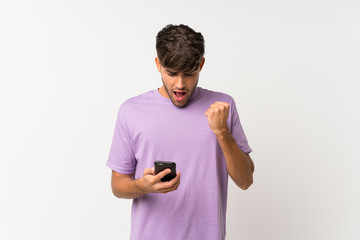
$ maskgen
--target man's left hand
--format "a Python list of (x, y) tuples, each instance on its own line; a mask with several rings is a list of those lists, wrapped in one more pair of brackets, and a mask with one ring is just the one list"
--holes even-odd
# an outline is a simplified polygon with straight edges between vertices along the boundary
[(228, 129), (227, 122), (229, 114), (229, 104), (225, 102), (220, 102), (216, 101), (216, 102), (210, 105), (210, 107), (205, 113), (208, 119), (208, 123), (210, 128), (214, 133), (214, 134), (218, 136), (219, 135), (225, 131), (229, 131)]

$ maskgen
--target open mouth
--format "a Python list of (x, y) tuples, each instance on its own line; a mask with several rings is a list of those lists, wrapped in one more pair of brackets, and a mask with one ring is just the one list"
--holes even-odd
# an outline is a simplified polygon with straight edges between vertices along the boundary
[(180, 101), (179, 102), (183, 100), (185, 98), (186, 92), (179, 91), (175, 91), (173, 92), (175, 97), (176, 101)]

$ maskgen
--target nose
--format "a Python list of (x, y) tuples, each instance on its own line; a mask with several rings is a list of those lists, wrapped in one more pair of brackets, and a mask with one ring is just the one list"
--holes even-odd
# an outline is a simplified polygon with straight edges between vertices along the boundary
[(178, 78), (176, 79), (176, 83), (175, 85), (177, 89), (181, 89), (185, 88), (185, 80), (183, 76), (181, 75), (183, 74), (179, 74)]

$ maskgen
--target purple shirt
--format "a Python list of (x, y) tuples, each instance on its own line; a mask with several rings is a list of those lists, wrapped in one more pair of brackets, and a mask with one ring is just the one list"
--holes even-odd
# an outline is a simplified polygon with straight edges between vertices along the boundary
[(235, 103), (229, 95), (204, 89), (197, 87), (187, 106), (183, 108), (175, 107), (170, 100), (162, 96), (156, 89), (125, 101), (119, 109), (110, 153), (106, 165), (114, 171), (125, 174), (134, 174), (134, 179), (142, 178), (144, 168), (151, 168), (156, 160), (176, 162), (177, 171), (182, 172), (178, 190), (164, 194), (153, 193), (147, 194), (133, 200), (132, 211), (131, 240), (176, 240), (200, 240), (225, 239), (228, 178), (225, 158), (214, 134), (210, 129), (205, 112), (216, 100), (230, 103), (228, 123), (229, 128), (239, 147), (243, 152), (248, 153), (252, 151), (248, 144), (243, 130), (241, 126)]

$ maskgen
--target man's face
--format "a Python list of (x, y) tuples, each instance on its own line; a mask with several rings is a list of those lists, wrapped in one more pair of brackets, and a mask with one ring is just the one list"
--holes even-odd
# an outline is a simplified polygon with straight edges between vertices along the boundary
[(168, 68), (163, 67), (157, 57), (155, 60), (158, 69), (161, 74), (163, 85), (159, 90), (160, 94), (165, 97), (170, 99), (175, 106), (180, 107), (185, 107), (191, 97), (195, 91), (198, 84), (199, 74), (202, 68), (205, 59), (203, 59), (198, 69), (192, 72), (178, 72)]

